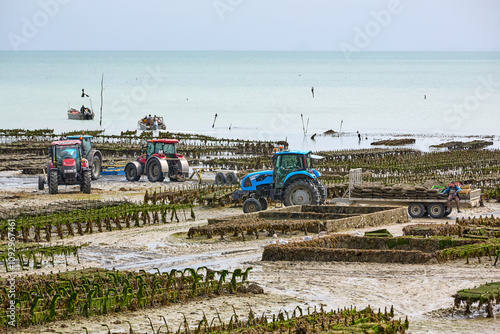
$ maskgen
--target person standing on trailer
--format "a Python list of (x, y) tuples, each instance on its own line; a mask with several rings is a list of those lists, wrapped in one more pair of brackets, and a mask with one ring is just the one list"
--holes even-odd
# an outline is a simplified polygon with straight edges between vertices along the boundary
[(448, 188), (445, 189), (442, 193), (443, 195), (448, 194), (447, 202), (447, 206), (451, 208), (451, 202), (452, 200), (456, 202), (457, 210), (458, 213), (462, 213), (461, 212), (459, 208), (459, 198), (458, 194), (461, 190), (457, 183), (453, 182), (452, 182), (448, 184)]

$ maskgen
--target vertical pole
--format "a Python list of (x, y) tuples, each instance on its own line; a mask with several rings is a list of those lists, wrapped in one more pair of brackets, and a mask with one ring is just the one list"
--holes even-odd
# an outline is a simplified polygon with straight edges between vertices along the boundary
[(103, 78), (104, 74), (102, 72), (101, 85), (101, 98), (100, 115), (100, 125), (102, 128), (102, 113), (103, 97)]

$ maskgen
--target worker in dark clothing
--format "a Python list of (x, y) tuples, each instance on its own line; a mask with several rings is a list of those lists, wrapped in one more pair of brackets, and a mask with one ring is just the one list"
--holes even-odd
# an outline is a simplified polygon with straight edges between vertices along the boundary
[(453, 182), (452, 182), (448, 184), (448, 188), (443, 191), (442, 193), (443, 195), (448, 194), (447, 202), (447, 206), (451, 209), (451, 202), (452, 200), (456, 202), (457, 210), (458, 214), (459, 213), (461, 212), (459, 208), (459, 198), (458, 194), (461, 190), (457, 183)]

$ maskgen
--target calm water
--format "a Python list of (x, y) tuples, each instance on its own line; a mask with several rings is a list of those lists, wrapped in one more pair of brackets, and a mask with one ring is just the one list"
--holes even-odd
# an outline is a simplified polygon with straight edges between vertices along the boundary
[[(170, 131), (199, 132), (224, 137), (280, 140), (287, 138), (294, 146), (318, 149), (335, 149), (367, 146), (375, 138), (386, 138), (380, 133), (408, 133), (462, 135), (500, 135), (500, 53), (361, 53), (349, 61), (341, 53), (323, 52), (105, 52), (0, 52), (0, 128), (54, 128), (57, 132), (76, 129), (99, 129), (100, 76), (104, 72), (103, 127), (108, 134), (136, 128), (138, 119), (147, 114), (163, 116)], [(69, 105), (78, 109), (83, 105), (92, 106), (97, 115), (95, 120), (88, 122), (68, 120), (66, 114)], [(318, 137), (313, 142), (308, 137), (329, 130), (349, 132), (350, 136), (342, 138)], [(415, 147), (422, 148), (443, 138), (419, 139)], [(358, 143), (356, 131), (369, 135), (369, 140)], [(80, 97), (82, 87), (92, 100)], [(308, 136), (304, 138), (301, 113)], [(217, 112), (218, 116), (213, 129), (214, 116)], [(313, 85), (315, 96), (310, 92)]]

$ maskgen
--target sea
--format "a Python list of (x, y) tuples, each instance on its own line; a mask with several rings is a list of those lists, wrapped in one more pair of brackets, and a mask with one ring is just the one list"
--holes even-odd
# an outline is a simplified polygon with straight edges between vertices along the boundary
[[(429, 151), (429, 146), (451, 140), (485, 139), (493, 142), (492, 148), (500, 148), (500, 53), (414, 52), (361, 52), (347, 56), (341, 52), (195, 51), (4, 51), (0, 53), (0, 129), (31, 129), (50, 128), (59, 133), (72, 130), (89, 130), (104, 129), (106, 134), (119, 134), (124, 131), (137, 129), (137, 120), (149, 114), (163, 117), (168, 131), (205, 134), (223, 138), (266, 140), (287, 140), (293, 149), (332, 150), (370, 148), (373, 141), (384, 139), (416, 138), (416, 143), (405, 147)], [(91, 121), (68, 120), (66, 112), (70, 107), (78, 109), (83, 105), (92, 108), (97, 116)], [(336, 131), (333, 136), (323, 134), (328, 130)], [(89, 97), (81, 97), (83, 88)]]

